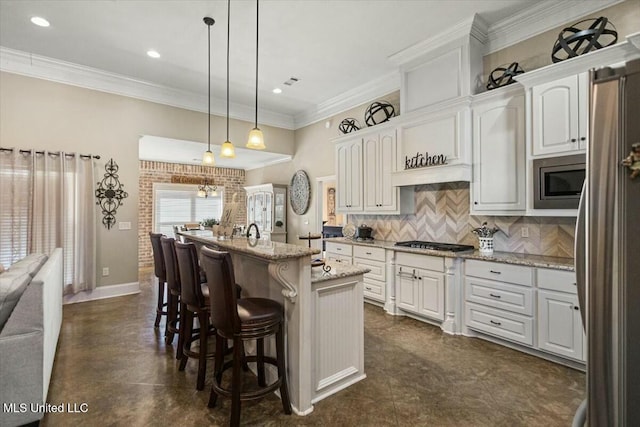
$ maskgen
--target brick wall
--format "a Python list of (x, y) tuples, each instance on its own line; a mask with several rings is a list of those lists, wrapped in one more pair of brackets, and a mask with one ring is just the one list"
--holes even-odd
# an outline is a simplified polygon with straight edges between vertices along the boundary
[(219, 188), (224, 186), (224, 203), (231, 203), (234, 192), (238, 194), (237, 201), (241, 204), (236, 219), (237, 223), (242, 224), (246, 223), (246, 199), (243, 187), (245, 183), (245, 171), (240, 169), (222, 168), (194, 165), (178, 164), (150, 161), (139, 161), (139, 216), (138, 255), (140, 268), (145, 268), (153, 265), (153, 256), (149, 237), (149, 233), (152, 229), (153, 191), (153, 183), (170, 183), (173, 175), (206, 178), (214, 182)]

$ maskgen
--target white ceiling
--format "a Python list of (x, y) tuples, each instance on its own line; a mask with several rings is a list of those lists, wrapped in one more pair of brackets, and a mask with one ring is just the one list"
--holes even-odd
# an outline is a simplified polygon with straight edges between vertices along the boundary
[[(488, 25), (491, 34), (499, 26), (502, 39), (516, 40), (511, 35), (529, 36), (544, 29), (540, 20), (552, 26), (572, 18), (567, 14), (577, 8), (596, 10), (619, 0), (326, 0), (260, 0), (260, 23), (259, 122), (292, 129), (337, 113), (335, 99), (344, 99), (338, 108), (351, 108), (350, 102), (364, 103), (385, 93), (372, 93), (360, 88), (372, 82), (392, 82), (377, 85), (377, 90), (397, 90), (399, 86), (398, 68), (388, 57), (418, 43), (429, 39), (478, 14)], [(81, 85), (79, 78), (86, 77), (85, 86), (202, 111), (207, 109), (207, 27), (201, 19), (207, 15), (217, 20), (212, 29), (212, 113), (225, 115), (227, 2), (219, 0), (106, 0), (58, 1), (0, 0), (0, 69)], [(231, 5), (231, 24), (230, 81), (231, 117), (253, 121), (255, 86), (255, 0), (232, 0)], [(29, 22), (32, 16), (42, 16), (52, 23), (48, 28), (37, 27)], [(156, 49), (162, 57), (154, 60), (145, 55), (148, 49)], [(282, 84), (293, 75), (301, 80), (290, 87)], [(275, 86), (284, 91), (278, 95), (271, 93)], [(530, 16), (545, 17), (541, 19), (522, 19)], [(154, 91), (162, 96), (146, 95)]]

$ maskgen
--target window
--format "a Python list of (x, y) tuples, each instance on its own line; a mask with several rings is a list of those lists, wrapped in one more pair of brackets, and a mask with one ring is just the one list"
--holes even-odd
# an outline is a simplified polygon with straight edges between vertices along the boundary
[(179, 226), (188, 223), (200, 222), (206, 218), (214, 218), (219, 220), (221, 216), (223, 207), (223, 198), (224, 190), (218, 186), (217, 195), (204, 198), (197, 196), (198, 185), (176, 184), (166, 184), (156, 183), (153, 187), (154, 198), (153, 207), (153, 228), (154, 232), (164, 234), (168, 236), (173, 236), (173, 226)]

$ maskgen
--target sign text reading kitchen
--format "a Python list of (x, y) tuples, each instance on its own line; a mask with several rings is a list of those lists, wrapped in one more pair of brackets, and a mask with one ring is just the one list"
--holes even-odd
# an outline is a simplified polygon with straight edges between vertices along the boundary
[(428, 152), (423, 153), (425, 154), (419, 153), (412, 157), (405, 156), (405, 170), (410, 169), (426, 167), (432, 166), (443, 165), (447, 164), (447, 159), (446, 155), (442, 154), (437, 154), (430, 156)]

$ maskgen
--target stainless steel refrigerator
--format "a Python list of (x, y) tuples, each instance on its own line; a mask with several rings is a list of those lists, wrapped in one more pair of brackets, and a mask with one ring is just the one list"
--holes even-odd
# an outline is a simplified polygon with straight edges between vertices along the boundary
[[(611, 426), (640, 426), (640, 59), (616, 68), (607, 68), (591, 71), (590, 102), (590, 135), (587, 153), (587, 174), (576, 227), (576, 271), (578, 279), (578, 293), (587, 339), (587, 386), (586, 421), (590, 427)], [(580, 420), (580, 409), (574, 420), (574, 425), (581, 425), (585, 419)]]

